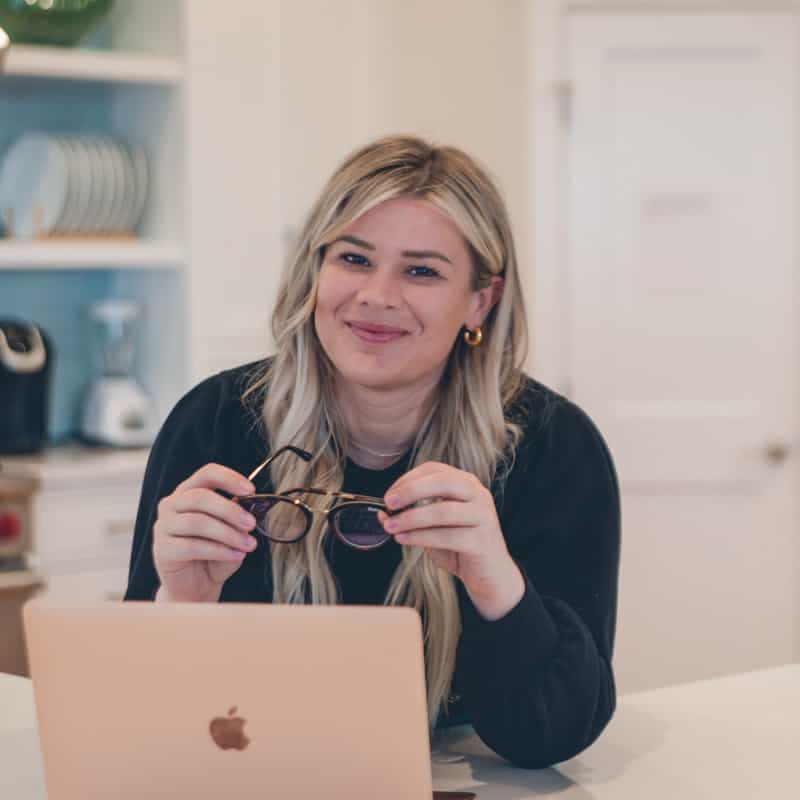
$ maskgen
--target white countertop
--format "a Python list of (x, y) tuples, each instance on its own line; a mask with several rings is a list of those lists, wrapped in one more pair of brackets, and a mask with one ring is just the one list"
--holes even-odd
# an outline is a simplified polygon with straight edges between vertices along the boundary
[(79, 488), (89, 486), (94, 487), (133, 480), (139, 483), (143, 477), (150, 448), (121, 449), (106, 447), (93, 447), (77, 444), (68, 444), (46, 449), (39, 454), (19, 455), (0, 455), (0, 477), (27, 479), (34, 479), (41, 488)]
[[(435, 789), (474, 791), (479, 800), (523, 800), (547, 795), (565, 800), (755, 800), (800, 797), (800, 768), (796, 765), (800, 754), (800, 664), (622, 696), (613, 721), (595, 744), (579, 756), (552, 769), (529, 771), (511, 768), (483, 745), (467, 726), (445, 731), (433, 747), (433, 772)], [(0, 798), (11, 800), (45, 800), (45, 791), (37, 739), (31, 682), (14, 676), (0, 675)]]
[(752, 800), (800, 797), (800, 664), (633, 694), (620, 698), (614, 718), (597, 742), (577, 757), (553, 769), (530, 772), (508, 768), (474, 737), (454, 732), (446, 750), (467, 753), (465, 762), (447, 765), (434, 762), (435, 787), (439, 789), (463, 788), (476, 792), (480, 800), (519, 800), (546, 794), (572, 800)]

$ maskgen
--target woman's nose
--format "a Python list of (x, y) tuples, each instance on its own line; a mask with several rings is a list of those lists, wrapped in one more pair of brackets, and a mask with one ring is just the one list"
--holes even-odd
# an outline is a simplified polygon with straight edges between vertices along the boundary
[(363, 281), (358, 290), (356, 298), (359, 303), (372, 307), (381, 308), (394, 308), (399, 304), (399, 282), (390, 272), (377, 269), (365, 275)]

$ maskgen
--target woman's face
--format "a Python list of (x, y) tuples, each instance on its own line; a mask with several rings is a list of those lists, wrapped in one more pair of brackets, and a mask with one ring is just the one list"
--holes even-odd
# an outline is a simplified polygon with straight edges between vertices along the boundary
[(342, 378), (355, 384), (376, 389), (395, 389), (439, 379), (453, 344), (465, 325), (470, 328), (481, 325), (502, 287), (502, 279), (496, 276), (488, 287), (473, 292), (471, 288), (472, 263), (464, 238), (449, 217), (424, 200), (404, 196), (383, 202), (358, 218), (327, 248), (320, 272), (315, 311), (315, 328), (321, 344)]

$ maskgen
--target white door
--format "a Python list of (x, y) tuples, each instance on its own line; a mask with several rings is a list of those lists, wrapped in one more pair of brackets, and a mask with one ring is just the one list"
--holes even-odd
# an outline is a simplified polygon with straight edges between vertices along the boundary
[(623, 488), (623, 552), (617, 658), (621, 688), (635, 689), (800, 659), (800, 538), (798, 534), (798, 239), (798, 23), (792, 14), (697, 13), (685, 14), (582, 13), (568, 16), (568, 58), (571, 93), (568, 156), (569, 353), (573, 396), (596, 420), (614, 452)]

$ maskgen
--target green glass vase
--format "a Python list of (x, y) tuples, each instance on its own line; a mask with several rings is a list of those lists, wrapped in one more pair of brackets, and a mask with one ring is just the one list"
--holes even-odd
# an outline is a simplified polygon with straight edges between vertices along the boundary
[(0, 0), (0, 28), (4, 28), (10, 39), (13, 48), (13, 43), (29, 43), (68, 46), (74, 46), (91, 31), (106, 15), (113, 4), (113, 0)]

